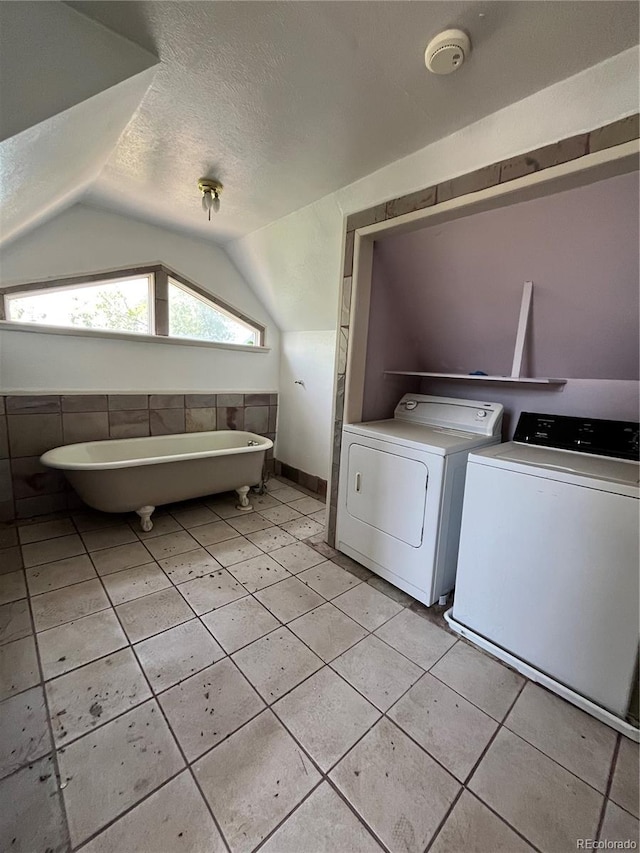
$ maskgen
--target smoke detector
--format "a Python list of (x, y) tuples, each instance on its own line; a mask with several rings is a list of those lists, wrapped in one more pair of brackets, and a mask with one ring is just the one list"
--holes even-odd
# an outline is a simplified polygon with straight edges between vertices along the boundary
[(459, 69), (471, 52), (471, 43), (469, 37), (464, 31), (456, 29), (450, 29), (440, 33), (429, 42), (425, 52), (425, 64), (428, 70), (439, 75), (449, 74)]

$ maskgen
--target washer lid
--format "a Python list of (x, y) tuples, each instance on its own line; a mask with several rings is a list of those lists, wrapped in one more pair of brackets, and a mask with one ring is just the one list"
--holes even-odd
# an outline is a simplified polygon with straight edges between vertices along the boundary
[(394, 418), (394, 419), (345, 425), (343, 432), (388, 441), (392, 443), (443, 456), (461, 451), (467, 451), (497, 441), (494, 437), (419, 424)]
[(550, 479), (626, 494), (637, 497), (640, 480), (640, 466), (638, 462), (598, 456), (571, 451), (508, 442), (474, 452), (469, 458), (470, 462), (519, 471)]

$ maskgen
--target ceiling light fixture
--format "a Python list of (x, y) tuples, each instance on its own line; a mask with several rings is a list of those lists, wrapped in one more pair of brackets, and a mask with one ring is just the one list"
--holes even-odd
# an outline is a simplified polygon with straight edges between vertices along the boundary
[(220, 208), (220, 195), (223, 189), (223, 185), (218, 181), (211, 179), (203, 178), (198, 181), (198, 188), (202, 194), (202, 206), (204, 211), (208, 213), (209, 222), (211, 219), (211, 211), (218, 212)]

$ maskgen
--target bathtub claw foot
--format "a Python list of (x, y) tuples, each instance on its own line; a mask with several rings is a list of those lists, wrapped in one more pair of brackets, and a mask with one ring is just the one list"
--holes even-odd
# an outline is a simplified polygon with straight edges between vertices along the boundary
[(236, 489), (237, 495), (238, 493), (239, 502), (236, 508), (242, 511), (252, 511), (253, 508), (250, 504), (247, 496), (249, 491), (250, 486), (244, 486)]
[(136, 512), (140, 518), (141, 529), (145, 532), (150, 532), (153, 528), (153, 523), (151, 519), (151, 516), (155, 509), (155, 506), (144, 506), (139, 509)]

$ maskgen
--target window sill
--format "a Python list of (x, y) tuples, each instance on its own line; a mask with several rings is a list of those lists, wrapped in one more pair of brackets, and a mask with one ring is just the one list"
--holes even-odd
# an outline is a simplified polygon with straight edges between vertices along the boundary
[(0, 321), (0, 331), (11, 331), (72, 337), (89, 338), (119, 341), (128, 341), (166, 345), (208, 348), (245, 352), (264, 353), (270, 352), (270, 347), (231, 344), (219, 342), (211, 342), (185, 338), (176, 338), (144, 334), (137, 334), (105, 331), (105, 330), (74, 329), (66, 327), (40, 325), (27, 323), (19, 323), (11, 321)]

